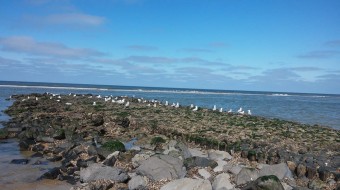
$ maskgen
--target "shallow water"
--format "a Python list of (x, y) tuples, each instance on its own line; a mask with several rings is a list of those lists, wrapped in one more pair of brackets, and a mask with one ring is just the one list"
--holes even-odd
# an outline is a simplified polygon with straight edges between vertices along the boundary
[[(52, 190), (59, 190), (70, 189), (71, 185), (65, 182), (54, 180), (37, 180), (41, 175), (47, 171), (52, 168), (60, 165), (59, 163), (45, 162), (41, 165), (33, 165), (37, 159), (44, 160), (40, 158), (29, 158), (34, 153), (31, 151), (19, 151), (18, 141), (15, 139), (7, 139), (5, 140), (0, 140), (0, 190), (43, 190), (47, 189)], [(6, 121), (11, 118), (2, 112), (5, 109), (13, 103), (4, 99), (10, 96), (2, 91), (1, 90), (0, 97), (0, 121)], [(25, 165), (15, 164), (9, 163), (14, 159), (30, 159), (29, 163)], [(12, 93), (11, 89), (10, 91), (5, 91), (8, 93)], [(0, 123), (0, 128), (4, 127)]]

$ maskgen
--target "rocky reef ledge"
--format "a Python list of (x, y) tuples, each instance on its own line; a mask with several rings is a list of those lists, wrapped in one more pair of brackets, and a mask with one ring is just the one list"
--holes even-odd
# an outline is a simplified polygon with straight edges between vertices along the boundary
[[(340, 189), (340, 131), (322, 126), (313, 126), (275, 119), (267, 119), (255, 116), (233, 114), (205, 109), (194, 111), (188, 107), (172, 107), (155, 100), (146, 100), (128, 97), (102, 97), (89, 94), (85, 95), (76, 94), (60, 95), (46, 93), (44, 94), (13, 95), (14, 104), (5, 111), (12, 118), (0, 132), (0, 138), (18, 138), (20, 149), (37, 152), (32, 156), (53, 162), (61, 162), (61, 166), (51, 170), (40, 177), (58, 180), (66, 180), (74, 185), (73, 190), (88, 189), (95, 190), (118, 189), (127, 189), (196, 190), (200, 189), (205, 190), (240, 189), (249, 190), (272, 189), (278, 190), (303, 189)], [(30, 164), (29, 160), (25, 160), (25, 164)]]

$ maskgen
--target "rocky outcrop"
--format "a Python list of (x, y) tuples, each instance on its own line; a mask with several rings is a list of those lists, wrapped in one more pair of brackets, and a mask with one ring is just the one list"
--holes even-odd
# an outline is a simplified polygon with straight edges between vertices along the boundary
[(80, 170), (80, 180), (83, 182), (89, 182), (95, 180), (103, 179), (115, 181), (120, 182), (124, 182), (128, 179), (128, 175), (121, 169), (113, 167), (111, 167), (96, 163), (95, 163), (85, 168)]

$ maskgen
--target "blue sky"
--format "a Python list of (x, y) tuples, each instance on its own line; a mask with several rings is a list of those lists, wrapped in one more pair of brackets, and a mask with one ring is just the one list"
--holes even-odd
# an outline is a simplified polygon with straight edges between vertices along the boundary
[(68, 0), (12, 0), (0, 2), (0, 80), (17, 81), (50, 82), (97, 84), (194, 88), (240, 90), (334, 93), (340, 94), (340, 1), (336, 0), (186, 0)]

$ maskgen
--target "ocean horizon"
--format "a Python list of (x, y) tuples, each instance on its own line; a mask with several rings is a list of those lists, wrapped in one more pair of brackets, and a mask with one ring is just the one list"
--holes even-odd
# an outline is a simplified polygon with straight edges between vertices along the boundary
[(313, 125), (320, 125), (337, 129), (340, 129), (340, 95), (336, 94), (307, 93), (289, 92), (255, 91), (233, 90), (204, 89), (184, 88), (156, 87), (134, 86), (108, 85), (84, 84), (60, 83), (34, 82), (8, 81), (0, 81), (0, 94), (3, 98), (8, 97), (13, 94), (38, 93), (49, 92), (63, 94), (73, 93), (86, 94), (99, 94), (103, 96), (121, 96), (142, 97), (146, 99), (156, 99), (161, 101), (178, 102), (183, 106), (187, 106), (191, 104), (210, 109), (215, 105), (225, 111), (232, 109), (234, 112), (241, 107), (245, 110), (250, 110), (254, 115), (269, 118), (275, 118), (303, 123)]

